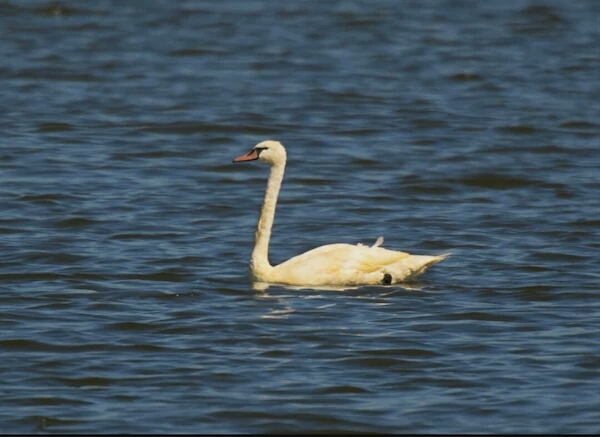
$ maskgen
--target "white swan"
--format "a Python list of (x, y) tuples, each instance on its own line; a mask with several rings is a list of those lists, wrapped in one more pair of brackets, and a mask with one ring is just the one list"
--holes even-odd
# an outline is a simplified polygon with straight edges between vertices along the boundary
[(383, 242), (383, 237), (379, 237), (373, 246), (342, 244), (331, 244), (318, 247), (275, 266), (271, 265), (268, 259), (268, 249), (278, 196), (283, 178), (286, 164), (286, 151), (282, 144), (276, 141), (263, 141), (255, 146), (250, 152), (234, 159), (233, 162), (244, 162), (258, 159), (271, 165), (271, 169), (263, 205), (255, 236), (255, 246), (251, 256), (250, 267), (253, 283), (259, 283), (307, 286), (331, 285), (336, 286), (354, 286), (378, 284), (388, 285), (409, 280), (422, 273), (430, 266), (446, 258), (448, 254), (435, 256), (413, 255), (404, 252), (388, 250), (380, 247)]

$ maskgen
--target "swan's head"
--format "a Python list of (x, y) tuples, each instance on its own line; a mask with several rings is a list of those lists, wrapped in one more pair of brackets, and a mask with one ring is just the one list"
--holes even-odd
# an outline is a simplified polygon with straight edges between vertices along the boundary
[(271, 165), (281, 165), (286, 163), (286, 152), (284, 147), (280, 142), (269, 140), (268, 141), (264, 141), (258, 144), (248, 153), (234, 159), (233, 162), (240, 162), (256, 160), (258, 159)]

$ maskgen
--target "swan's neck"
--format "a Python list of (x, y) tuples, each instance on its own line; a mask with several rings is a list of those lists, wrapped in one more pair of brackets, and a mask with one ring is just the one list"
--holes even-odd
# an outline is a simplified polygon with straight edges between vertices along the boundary
[(264, 201), (255, 236), (255, 245), (251, 259), (251, 268), (253, 276), (258, 280), (268, 280), (264, 275), (268, 275), (272, 267), (268, 258), (269, 243), (274, 219), (277, 201), (283, 178), (285, 169), (285, 161), (274, 165), (272, 165), (270, 174), (267, 185)]

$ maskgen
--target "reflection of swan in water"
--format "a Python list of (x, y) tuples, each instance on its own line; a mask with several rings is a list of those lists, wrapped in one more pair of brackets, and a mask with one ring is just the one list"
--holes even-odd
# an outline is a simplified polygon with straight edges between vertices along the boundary
[(422, 255), (412, 255), (405, 252), (395, 251), (382, 248), (383, 238), (379, 237), (373, 246), (342, 244), (331, 244), (318, 247), (288, 260), (276, 266), (270, 264), (268, 258), (268, 249), (278, 196), (283, 178), (286, 164), (286, 151), (282, 144), (276, 141), (264, 141), (255, 146), (250, 152), (235, 159), (234, 162), (252, 161), (258, 159), (271, 165), (271, 169), (263, 205), (255, 236), (255, 245), (251, 258), (250, 267), (253, 283), (280, 284), (305, 287), (309, 286), (331, 286), (344, 288), (378, 284), (389, 285), (409, 280), (421, 274), (430, 266), (444, 259), (447, 255), (430, 256)]

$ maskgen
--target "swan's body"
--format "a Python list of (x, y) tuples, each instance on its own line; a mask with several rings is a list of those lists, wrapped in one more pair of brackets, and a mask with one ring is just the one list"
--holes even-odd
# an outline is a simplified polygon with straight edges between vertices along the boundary
[(251, 257), (250, 268), (253, 282), (282, 284), (300, 286), (317, 286), (321, 285), (350, 286), (380, 284), (388, 285), (409, 280), (422, 273), (430, 266), (444, 259), (448, 255), (430, 256), (409, 254), (405, 252), (393, 251), (380, 247), (384, 240), (381, 236), (373, 246), (342, 244), (331, 244), (318, 247), (288, 260), (276, 266), (272, 266), (268, 259), (268, 249), (278, 196), (283, 178), (286, 162), (286, 152), (282, 144), (276, 141), (266, 141), (259, 143), (251, 152), (234, 159), (234, 163), (259, 159), (272, 165), (264, 201), (255, 236), (255, 246)]

